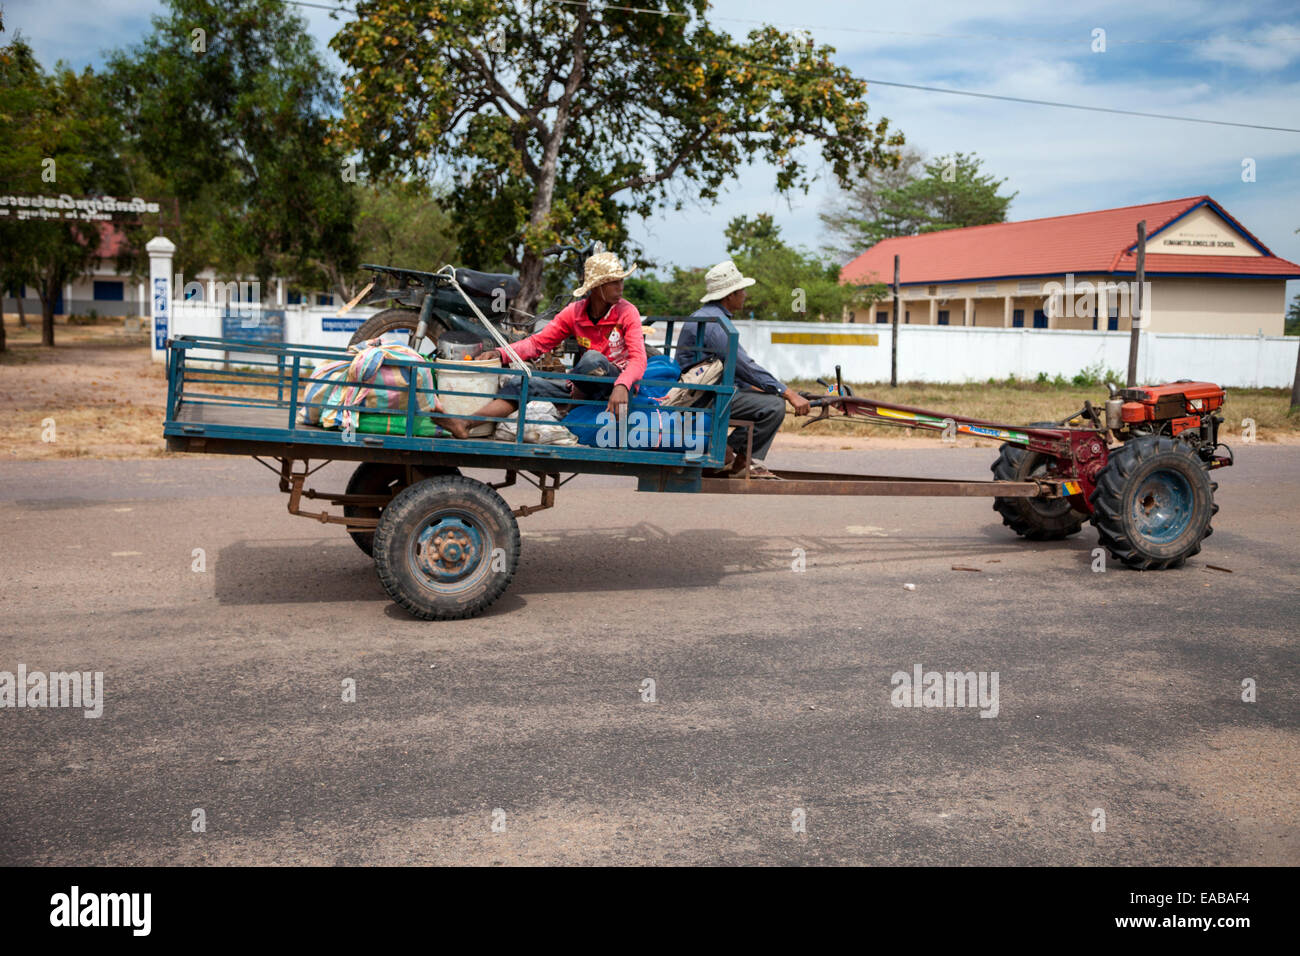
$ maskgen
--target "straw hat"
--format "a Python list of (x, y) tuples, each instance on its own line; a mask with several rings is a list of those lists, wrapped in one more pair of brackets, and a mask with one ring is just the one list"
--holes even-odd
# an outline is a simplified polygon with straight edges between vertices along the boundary
[(706, 274), (706, 295), (699, 300), (703, 303), (721, 300), (731, 293), (756, 284), (756, 279), (744, 277), (732, 260), (727, 260), (711, 268)]
[(624, 271), (620, 258), (612, 252), (600, 252), (585, 260), (583, 284), (572, 293), (576, 297), (583, 297), (594, 288), (605, 283), (623, 279), (635, 272), (638, 267), (635, 263)]

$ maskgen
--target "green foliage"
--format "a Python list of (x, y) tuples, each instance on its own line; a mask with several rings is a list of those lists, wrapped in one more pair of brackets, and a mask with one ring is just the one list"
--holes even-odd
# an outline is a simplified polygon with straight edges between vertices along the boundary
[[(116, 195), (128, 186), (121, 163), (120, 125), (106, 102), (100, 80), (88, 69), (80, 74), (63, 68), (47, 75), (21, 36), (17, 36), (0, 50), (0, 166), (0, 180), (7, 192), (18, 194)], [(100, 226), (75, 219), (19, 220), (7, 217), (0, 219), (0, 287), (34, 286), (42, 303), (42, 345), (54, 345), (53, 307), (65, 283), (91, 266), (99, 249)]]
[(1008, 207), (1017, 194), (1002, 195), (997, 192), (1005, 182), (981, 171), (982, 161), (977, 155), (958, 152), (948, 156), (942, 156), (923, 164), (923, 174), (915, 173), (918, 156), (905, 154), (894, 174), (882, 172), (861, 180), (848, 194), (841, 212), (823, 216), (823, 220), (841, 243), (841, 250), (856, 255), (882, 239), (1005, 221)]
[(752, 218), (743, 216), (733, 219), (726, 228), (727, 248), (737, 266), (744, 274), (758, 281), (749, 289), (744, 311), (758, 318), (790, 320), (815, 320), (822, 318), (838, 322), (846, 309), (869, 308), (873, 301), (883, 296), (884, 286), (866, 290), (839, 283), (839, 267), (832, 262), (784, 243), (771, 215), (764, 213)]
[(689, 316), (702, 306), (699, 300), (704, 290), (704, 275), (707, 269), (673, 267), (671, 281), (663, 281), (652, 275), (639, 273), (624, 281), (624, 298), (633, 303), (644, 316)]
[(1284, 335), (1300, 335), (1300, 294), (1297, 294), (1290, 304), (1285, 320), (1284, 331)]
[(209, 261), (188, 263), (192, 271), (209, 264), (227, 275), (252, 274), (265, 282), (274, 273), (309, 282), (320, 279), (346, 294), (345, 277), (356, 265), (353, 225), (360, 187), (344, 179), (344, 153), (328, 141), (327, 115), (337, 107), (333, 78), (324, 67), (302, 19), (276, 0), (169, 0), (169, 12), (153, 19), (153, 29), (136, 49), (114, 53), (109, 64), (113, 92), (144, 172), (181, 201), (183, 218), (180, 251), (200, 250)]
[(1072, 384), (1079, 387), (1093, 387), (1107, 384), (1124, 385), (1124, 374), (1116, 370), (1107, 368), (1103, 362), (1099, 360), (1091, 365), (1087, 366), (1073, 376), (1071, 380)]
[(356, 19), (346, 23), (331, 43), (347, 67), (339, 137), (362, 154), (372, 173), (445, 171), (453, 185), (450, 203), (466, 265), (505, 262), (522, 273), (522, 308), (532, 309), (543, 289), (542, 266), (544, 251), (581, 235), (619, 251), (627, 242), (626, 218), (693, 200), (714, 201), (738, 168), (755, 159), (777, 166), (776, 190), (806, 189), (811, 177), (801, 146), (815, 142), (832, 173), (846, 181), (853, 165), (872, 165), (902, 141), (883, 121), (868, 121), (865, 83), (831, 61), (833, 50), (766, 26), (739, 40), (713, 29), (706, 18), (707, 0), (661, 0), (597, 16), (584, 4), (512, 3), (495, 0), (358, 0)]
[(887, 162), (858, 171), (853, 182), (829, 201), (828, 206), (819, 216), (831, 240), (823, 248), (837, 262), (845, 263), (859, 255), (882, 237), (877, 223), (885, 216), (887, 199), (919, 178), (923, 167), (923, 156), (913, 147), (905, 147)]

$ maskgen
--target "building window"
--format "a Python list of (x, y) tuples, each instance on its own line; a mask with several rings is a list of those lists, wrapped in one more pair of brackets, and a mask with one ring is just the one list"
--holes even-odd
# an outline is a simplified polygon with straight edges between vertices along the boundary
[(317, 294), (316, 299), (316, 304), (319, 306), (332, 306), (334, 303), (334, 296), (331, 294)]
[(938, 325), (949, 325), (949, 310), (939, 310), (937, 314), (938, 318)]
[(910, 311), (904, 311), (904, 324), (910, 324)]
[(881, 311), (876, 313), (876, 324), (887, 324), (890, 320), (890, 316), (888, 312)]
[(97, 301), (124, 301), (124, 283), (120, 281), (112, 281), (94, 280), (93, 285), (93, 298)]
[(287, 294), (287, 304), (294, 305), (302, 305), (302, 296), (301, 292), (295, 291), (289, 291)]
[(1044, 329), (1048, 328), (1048, 320), (1047, 316), (1043, 310), (1035, 310), (1033, 318), (1033, 328), (1038, 329)]
[(1014, 309), (1012, 323), (1013, 327), (1020, 328), (1024, 327), (1024, 309)]

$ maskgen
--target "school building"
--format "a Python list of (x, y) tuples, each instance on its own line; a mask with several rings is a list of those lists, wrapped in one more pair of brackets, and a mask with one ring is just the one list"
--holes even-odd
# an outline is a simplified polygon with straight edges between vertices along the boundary
[[(1150, 331), (1273, 336), (1283, 335), (1287, 279), (1300, 279), (1300, 265), (1277, 257), (1209, 195), (1021, 222), (1001, 223), (882, 240), (845, 266), (840, 281), (860, 285), (893, 282), (894, 256), (899, 256), (899, 323), (1013, 328), (1126, 330), (1137, 313), (1135, 279), (1138, 222), (1147, 221), (1144, 309)], [(892, 322), (893, 291), (873, 308), (873, 316), (855, 315), (853, 321)]]

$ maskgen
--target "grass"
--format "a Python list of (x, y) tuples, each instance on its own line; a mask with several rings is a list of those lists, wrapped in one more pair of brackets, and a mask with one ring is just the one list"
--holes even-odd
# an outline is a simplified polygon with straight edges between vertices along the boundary
[[(1008, 424), (1027, 424), (1037, 421), (1058, 420), (1083, 408), (1084, 400), (1091, 400), (1095, 406), (1102, 406), (1108, 394), (1104, 386), (1086, 387), (1069, 383), (1000, 381), (992, 383), (958, 384), (901, 383), (896, 389), (885, 383), (849, 383), (856, 395), (935, 411), (953, 413)], [(1290, 394), (1288, 389), (1228, 389), (1220, 434), (1226, 442), (1239, 435), (1243, 418), (1255, 420), (1257, 441), (1265, 442), (1300, 437), (1300, 415), (1288, 415)], [(891, 426), (856, 423), (824, 423), (801, 428), (803, 420), (789, 416), (781, 429), (811, 435), (878, 436), (915, 436), (933, 440), (933, 433)], [(790, 383), (796, 390), (821, 393), (826, 390), (814, 382), (798, 381)]]

